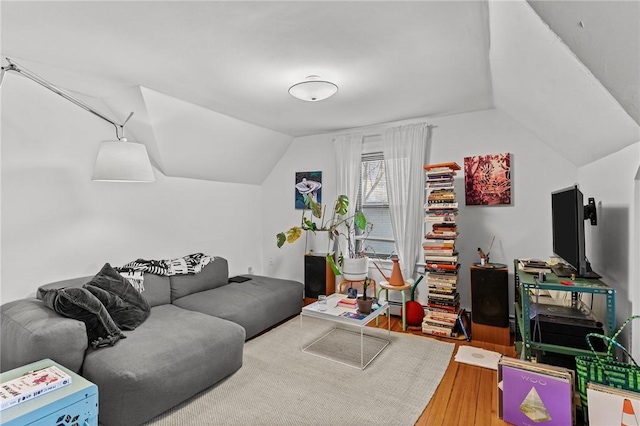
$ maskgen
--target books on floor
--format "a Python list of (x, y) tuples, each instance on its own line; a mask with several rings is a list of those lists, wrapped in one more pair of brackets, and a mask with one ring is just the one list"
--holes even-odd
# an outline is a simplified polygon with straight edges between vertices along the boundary
[(516, 426), (522, 426), (543, 423), (550, 426), (570, 425), (575, 423), (575, 407), (573, 403), (575, 390), (575, 374), (573, 370), (567, 368), (532, 362), (503, 356), (498, 363), (498, 412), (499, 418)]
[(640, 394), (636, 392), (614, 388), (613, 387), (590, 382), (587, 386), (588, 419), (590, 426), (606, 426), (610, 424), (633, 426), (640, 426)]
[(34, 371), (12, 380), (0, 384), (0, 411), (30, 400), (56, 389), (69, 385), (72, 381), (71, 376), (56, 366), (50, 366)]

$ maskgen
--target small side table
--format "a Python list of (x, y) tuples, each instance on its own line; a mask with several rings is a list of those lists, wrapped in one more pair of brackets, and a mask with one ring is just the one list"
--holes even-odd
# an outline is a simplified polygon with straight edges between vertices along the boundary
[[(410, 289), (412, 285), (405, 282), (405, 284), (401, 286), (395, 286), (390, 284), (386, 281), (380, 281), (380, 289), (378, 292), (378, 299), (380, 299), (380, 294), (384, 289), (385, 293), (386, 300), (389, 301), (389, 290), (400, 291), (402, 298), (402, 330), (406, 332), (406, 299), (405, 290)], [(376, 325), (378, 325), (378, 318), (376, 318)], [(388, 311), (386, 315), (389, 315)]]
[[(363, 286), (364, 280), (351, 281), (349, 280), (344, 279), (340, 282), (339, 286), (339, 290), (338, 292), (342, 294), (343, 292), (343, 286), (348, 284), (350, 289), (354, 285), (359, 285)], [(369, 279), (370, 283), (371, 284), (373, 288), (373, 292), (374, 296), (377, 295), (377, 291), (376, 282), (374, 279)]]

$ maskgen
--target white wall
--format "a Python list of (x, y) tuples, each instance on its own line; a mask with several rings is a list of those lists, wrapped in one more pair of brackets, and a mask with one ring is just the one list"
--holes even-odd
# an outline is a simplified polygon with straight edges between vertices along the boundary
[[(322, 171), (322, 203), (331, 204), (336, 198), (336, 171), (335, 150), (332, 133), (298, 138), (294, 140), (287, 151), (274, 168), (263, 184), (262, 202), (263, 212), (262, 244), (264, 269), (266, 274), (277, 277), (304, 281), (304, 271), (305, 235), (299, 240), (292, 244), (285, 243), (281, 249), (276, 247), (276, 234), (287, 230), (291, 227), (296, 225), (300, 226), (302, 211), (294, 209), (295, 183), (295, 173), (307, 171)], [(333, 205), (327, 205), (330, 210)]]
[[(640, 226), (639, 222), (640, 194), (638, 190), (640, 165), (640, 142), (583, 167), (579, 171), (579, 182), (586, 201), (589, 196), (595, 198), (598, 218), (598, 226), (591, 226), (585, 221), (585, 235), (588, 257), (594, 270), (602, 276), (602, 280), (616, 290), (616, 314), (618, 326), (629, 316), (640, 313), (640, 290), (638, 285), (640, 277), (640, 265), (637, 261), (640, 257)], [(640, 354), (640, 338), (631, 339), (630, 329), (622, 335), (622, 341), (626, 345), (633, 340), (633, 354)], [(594, 305), (598, 311), (603, 311), (603, 300), (594, 299)], [(635, 329), (639, 326), (636, 320)], [(637, 331), (632, 335), (639, 335)]]
[[(462, 172), (456, 178), (456, 188), (460, 204), (459, 223), (460, 237), (457, 242), (462, 268), (459, 288), (462, 306), (470, 308), (469, 283), (469, 265), (478, 261), (477, 248), (482, 247), (486, 252), (494, 234), (496, 238), (491, 253), (491, 261), (508, 264), (510, 272), (510, 292), (513, 293), (513, 259), (519, 257), (536, 257), (546, 259), (552, 254), (551, 231), (551, 192), (573, 184), (577, 179), (577, 168), (561, 157), (499, 109), (480, 112), (419, 120), (435, 125), (432, 135), (432, 144), (429, 154), (429, 162), (455, 161), (462, 166), (465, 156), (510, 152), (513, 156), (513, 175), (512, 206), (464, 206), (464, 189)], [(299, 222), (301, 216), (293, 208), (293, 185), (295, 171), (323, 170), (323, 201), (335, 199), (335, 151), (332, 141), (335, 133), (295, 139), (289, 150), (271, 173), (264, 185), (263, 202), (271, 208), (265, 215), (263, 238), (265, 268), (271, 275), (304, 281), (303, 263), (304, 243), (300, 242), (277, 249), (275, 243), (275, 234)], [(365, 135), (380, 133), (384, 126), (361, 129)], [(425, 287), (420, 283), (418, 301), (425, 302), (427, 293)], [(271, 259), (273, 264), (271, 268), (267, 266)]]
[(114, 138), (114, 127), (27, 79), (11, 74), (6, 77), (2, 87), (2, 248), (0, 294), (1, 303), (32, 295), (40, 285), (61, 279), (95, 274), (106, 261), (116, 266), (138, 258), (165, 259), (200, 252), (227, 257), (232, 274), (246, 273), (250, 265), (256, 273), (262, 272), (260, 207), (261, 187), (257, 185), (233, 184), (165, 177), (156, 170), (157, 182), (152, 184), (121, 184), (91, 181), (92, 168), (100, 141)]

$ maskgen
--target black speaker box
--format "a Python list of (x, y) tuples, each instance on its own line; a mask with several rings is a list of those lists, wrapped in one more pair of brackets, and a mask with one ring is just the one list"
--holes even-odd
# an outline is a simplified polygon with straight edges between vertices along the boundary
[(473, 323), (488, 325), (496, 327), (509, 327), (509, 322), (508, 277), (508, 270), (505, 268), (491, 268), (471, 267), (471, 311)]
[(304, 267), (305, 279), (305, 298), (313, 298), (317, 299), (318, 295), (327, 295), (332, 294), (335, 290), (335, 277), (327, 261), (325, 256), (304, 255), (305, 263)]

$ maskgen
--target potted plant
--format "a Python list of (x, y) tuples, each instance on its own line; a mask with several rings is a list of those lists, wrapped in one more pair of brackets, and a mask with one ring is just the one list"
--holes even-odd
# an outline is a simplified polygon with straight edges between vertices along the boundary
[[(368, 272), (368, 260), (364, 252), (364, 242), (371, 231), (373, 227), (372, 223), (366, 221), (365, 215), (361, 215), (357, 220), (364, 220), (364, 225), (362, 222), (358, 223), (356, 219), (352, 220), (347, 220), (345, 223), (346, 232), (339, 234), (345, 236), (347, 247), (347, 256), (344, 256), (341, 251), (338, 260), (338, 264), (342, 267), (341, 273), (346, 280), (353, 281), (360, 281), (364, 280)], [(361, 245), (357, 248), (356, 241), (356, 236), (364, 235), (364, 239), (361, 239)]]
[[(282, 247), (285, 242), (293, 243), (301, 237), (303, 231), (308, 231), (314, 234), (326, 232), (328, 240), (326, 244), (327, 250), (325, 251), (328, 261), (336, 275), (343, 275), (343, 271), (339, 269), (330, 250), (331, 244), (339, 241), (340, 234), (346, 237), (348, 245), (348, 258), (354, 258), (361, 257), (366, 266), (366, 258), (357, 255), (354, 249), (354, 243), (352, 239), (355, 232), (371, 231), (372, 224), (367, 221), (363, 211), (358, 211), (347, 217), (349, 202), (347, 195), (340, 195), (335, 202), (331, 216), (327, 218), (326, 214), (326, 206), (305, 196), (305, 204), (311, 213), (311, 217), (306, 216), (307, 209), (303, 211), (300, 225), (293, 227), (286, 231), (277, 234), (277, 247)], [(344, 266), (345, 258), (340, 250), (337, 263)], [(341, 231), (341, 225), (345, 228), (346, 232)], [(365, 277), (361, 278), (352, 280), (360, 280)]]
[(367, 298), (367, 289), (370, 283), (370, 278), (365, 277), (363, 283), (363, 295), (357, 298), (358, 309), (360, 313), (365, 314), (369, 314), (371, 311), (373, 300), (373, 298)]

